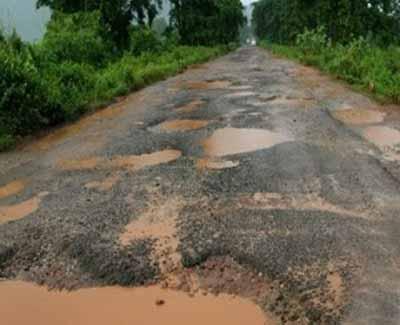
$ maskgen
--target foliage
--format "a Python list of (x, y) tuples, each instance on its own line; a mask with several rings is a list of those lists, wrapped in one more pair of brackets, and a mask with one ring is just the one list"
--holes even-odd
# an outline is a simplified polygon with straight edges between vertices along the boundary
[(80, 63), (85, 63), (100, 66), (108, 59), (112, 50), (112, 45), (103, 38), (104, 31), (101, 24), (100, 16), (98, 12), (86, 13), (64, 14), (56, 11), (47, 26), (47, 30), (41, 43), (39, 49), (42, 55), (47, 57), (46, 59), (54, 62), (69, 61)]
[(171, 16), (173, 24), (179, 32), (180, 38), (183, 44), (192, 45), (206, 45), (227, 44), (231, 42), (237, 42), (239, 39), (239, 30), (246, 20), (243, 11), (243, 6), (240, 0), (171, 0), (172, 6)]
[(372, 1), (364, 0), (322, 0), (318, 1), (304, 0), (261, 0), (255, 3), (252, 17), (256, 35), (261, 39), (266, 39), (273, 42), (282, 43), (294, 42), (298, 34), (303, 32), (306, 29), (314, 29), (324, 25), (328, 37), (334, 42), (340, 42), (344, 43), (350, 41), (352, 38), (361, 36), (374, 38), (385, 44), (392, 42), (398, 38), (399, 32), (399, 10), (400, 4), (398, 0), (376, 0)]
[(363, 37), (355, 38), (346, 44), (332, 44), (328, 37), (323, 34), (323, 29), (313, 31), (307, 31), (297, 37), (297, 46), (277, 45), (271, 45), (267, 42), (263, 42), (262, 45), (271, 49), (276, 53), (309, 64), (317, 66), (322, 70), (332, 74), (351, 83), (355, 86), (370, 92), (380, 99), (400, 103), (400, 51), (398, 47), (392, 46), (384, 49), (375, 45)]
[(146, 21), (151, 25), (162, 3), (162, 0), (115, 0), (111, 1), (107, 0), (38, 0), (37, 7), (48, 6), (55, 12), (60, 11), (66, 13), (88, 12), (99, 11), (105, 30), (107, 31), (106, 35), (110, 37), (118, 47), (127, 47), (129, 44), (129, 33), (132, 20), (140, 25), (145, 25)]
[(139, 55), (145, 52), (160, 52), (162, 49), (162, 43), (160, 37), (150, 28), (145, 27), (143, 28), (135, 28), (131, 33), (130, 52), (135, 55)]

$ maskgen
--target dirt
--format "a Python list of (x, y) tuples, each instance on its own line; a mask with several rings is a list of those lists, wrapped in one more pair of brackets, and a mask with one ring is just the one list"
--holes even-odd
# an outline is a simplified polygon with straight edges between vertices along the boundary
[(388, 147), (394, 146), (400, 144), (400, 131), (389, 127), (383, 126), (373, 126), (365, 129), (363, 132), (364, 137), (379, 147), (383, 148)]
[(21, 219), (35, 212), (39, 208), (42, 198), (46, 196), (48, 193), (44, 192), (30, 199), (18, 204), (7, 206), (0, 206), (0, 224)]
[(73, 160), (59, 161), (58, 166), (60, 169), (69, 171), (88, 170), (97, 168), (104, 169), (127, 169), (133, 171), (139, 170), (148, 167), (170, 162), (176, 160), (181, 156), (181, 152), (177, 150), (164, 150), (162, 151), (156, 152), (149, 154), (126, 156), (116, 156), (109, 159), (96, 157), (79, 160)]
[(98, 181), (94, 181), (90, 182), (85, 185), (85, 188), (90, 189), (95, 189), (101, 191), (108, 191), (112, 189), (121, 179), (122, 178), (118, 175), (113, 175), (108, 177), (103, 180)]
[(203, 128), (209, 124), (209, 121), (197, 120), (171, 120), (162, 123), (158, 125), (158, 127), (161, 131), (168, 132), (181, 132), (200, 129)]
[(384, 121), (386, 114), (382, 112), (372, 110), (352, 108), (342, 109), (333, 111), (333, 116), (340, 121), (344, 123), (355, 125), (360, 125), (376, 123), (380, 123)]
[(205, 103), (205, 101), (197, 99), (190, 102), (189, 103), (179, 107), (175, 110), (179, 113), (190, 113), (202, 107)]
[(0, 187), (0, 199), (4, 198), (17, 194), (22, 191), (25, 187), (25, 182), (20, 180), (17, 180)]
[(225, 160), (212, 158), (206, 158), (202, 159), (197, 160), (197, 168), (201, 170), (205, 169), (214, 170), (220, 170), (234, 168), (239, 166), (240, 162), (238, 161)]
[(256, 129), (222, 128), (215, 131), (213, 135), (202, 142), (203, 149), (206, 156), (215, 157), (220, 157), (259, 150), (268, 148), (281, 143), (290, 141), (290, 138), (284, 135), (266, 130)]
[(69, 293), (51, 291), (25, 282), (0, 282), (0, 311), (2, 322), (8, 325), (22, 325), (31, 324), (52, 325), (56, 324), (61, 325), (72, 324), (76, 325), (143, 324), (162, 324), (166, 325), (209, 324), (221, 325), (219, 324), (241, 325), (249, 322), (255, 325), (270, 325), (275, 324), (264, 317), (262, 310), (249, 300), (227, 295), (216, 296), (199, 294), (193, 297), (181, 292), (163, 289), (157, 286), (152, 286), (144, 288), (129, 289), (117, 287), (112, 287), (85, 289)]

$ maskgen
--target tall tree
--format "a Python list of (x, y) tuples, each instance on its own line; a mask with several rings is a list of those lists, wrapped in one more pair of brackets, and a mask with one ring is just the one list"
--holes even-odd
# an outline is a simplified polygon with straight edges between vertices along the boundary
[(142, 25), (147, 24), (151, 25), (158, 12), (162, 4), (162, 0), (77, 0), (38, 0), (37, 5), (38, 7), (47, 6), (56, 11), (60, 11), (66, 13), (74, 13), (82, 11), (100, 11), (103, 22), (107, 33), (119, 46), (126, 46), (129, 39), (129, 33), (130, 25), (134, 22)]
[(297, 34), (302, 33), (306, 28), (311, 29), (315, 28), (319, 26), (324, 26), (331, 40), (345, 42), (349, 40), (354, 36), (364, 36), (371, 35), (387, 41), (396, 37), (395, 30), (398, 30), (399, 20), (395, 14), (399, 9), (400, 4), (398, 0), (282, 0), (260, 0), (254, 4), (253, 19), (256, 35), (261, 38), (265, 38), (277, 42), (290, 42), (294, 40)]
[(171, 0), (172, 7), (171, 14), (171, 20), (173, 24), (178, 30), (181, 40), (184, 44), (195, 45), (207, 45), (222, 44), (237, 41), (239, 38), (239, 29), (245, 22), (245, 17), (243, 11), (243, 6), (240, 0)]

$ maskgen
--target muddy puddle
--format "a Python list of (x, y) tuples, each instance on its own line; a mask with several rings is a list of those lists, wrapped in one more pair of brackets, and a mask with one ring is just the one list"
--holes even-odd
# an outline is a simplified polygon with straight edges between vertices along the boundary
[(228, 128), (223, 128), (215, 131), (213, 135), (203, 141), (202, 144), (205, 155), (209, 157), (221, 157), (236, 154), (250, 152), (272, 147), (278, 144), (290, 141), (290, 138), (282, 134), (261, 129), (250, 129)]
[(44, 192), (30, 199), (18, 204), (7, 206), (0, 206), (0, 224), (21, 219), (35, 212), (39, 207), (42, 199), (49, 193)]
[(163, 132), (181, 132), (195, 130), (202, 128), (208, 125), (210, 121), (202, 120), (188, 120), (182, 119), (184, 120), (174, 120), (166, 121), (158, 125), (156, 128), (157, 129)]
[(124, 168), (132, 171), (136, 171), (145, 168), (171, 162), (177, 160), (181, 156), (181, 152), (177, 150), (164, 150), (149, 154), (125, 156), (117, 156), (109, 159), (97, 157), (95, 157), (79, 160), (62, 160), (57, 163), (58, 167), (63, 170), (70, 171), (88, 170), (97, 168), (102, 169)]
[(96, 181), (90, 182), (85, 185), (85, 188), (90, 189), (94, 189), (99, 191), (103, 191), (103, 192), (111, 190), (120, 180), (122, 178), (118, 175), (113, 175), (108, 177), (103, 180)]
[(178, 82), (177, 87), (186, 89), (193, 90), (222, 89), (228, 88), (231, 84), (231, 82), (226, 80), (211, 80), (209, 81), (194, 81)]
[(37, 325), (108, 325), (112, 324), (119, 325), (185, 325), (189, 324), (196, 325), (212, 324), (219, 325), (241, 325), (245, 324), (260, 325), (274, 324), (266, 318), (260, 308), (248, 300), (223, 294), (217, 296), (197, 294), (193, 298), (182, 292), (161, 289), (158, 285), (145, 288), (129, 288), (111, 287), (84, 289), (70, 293), (64, 292), (50, 292), (45, 288), (38, 287), (32, 284), (21, 282), (0, 282), (0, 307), (1, 323), (9, 325), (24, 325), (28, 324)]
[(1, 187), (0, 188), (0, 199), (4, 198), (17, 194), (23, 190), (25, 186), (25, 183), (22, 181), (18, 180), (9, 183)]
[(332, 114), (334, 118), (346, 124), (359, 125), (375, 123), (380, 123), (384, 121), (386, 114), (378, 111), (361, 109), (350, 108), (348, 109), (340, 109), (333, 112)]
[(209, 158), (205, 158), (203, 159), (199, 159), (196, 164), (196, 166), (199, 170), (203, 170), (207, 169), (212, 170), (220, 170), (234, 168), (239, 166), (240, 162), (239, 161), (235, 161), (218, 159)]
[(190, 102), (189, 103), (179, 107), (175, 110), (179, 113), (190, 113), (198, 109), (206, 103), (205, 101), (201, 100), (194, 100)]
[(383, 148), (396, 146), (396, 145), (400, 144), (400, 131), (389, 127), (381, 126), (370, 127), (366, 128), (363, 132), (363, 136), (369, 141), (373, 143), (377, 146)]

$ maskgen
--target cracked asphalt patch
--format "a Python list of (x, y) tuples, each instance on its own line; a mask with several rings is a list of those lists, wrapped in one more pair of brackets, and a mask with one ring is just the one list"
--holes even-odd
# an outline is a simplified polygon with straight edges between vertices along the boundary
[(400, 108), (382, 107), (311, 69), (274, 57), (260, 49), (250, 47), (240, 49), (226, 56), (149, 87), (124, 99), (119, 103), (16, 151), (0, 154), (0, 279), (8, 283), (12, 280), (31, 281), (51, 288), (72, 290), (90, 287), (109, 286), (142, 287), (156, 285), (183, 292), (189, 296), (226, 294), (247, 299), (261, 308), (269, 324), (400, 324), (400, 220), (400, 164), (397, 139), (392, 139), (400, 130)]

